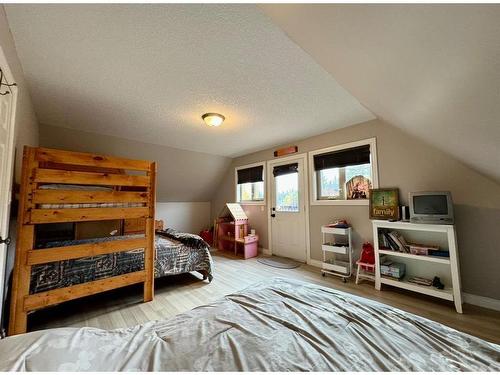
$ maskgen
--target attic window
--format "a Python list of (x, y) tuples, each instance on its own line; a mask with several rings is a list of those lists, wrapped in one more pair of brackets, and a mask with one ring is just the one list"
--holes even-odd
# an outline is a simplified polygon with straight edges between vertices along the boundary
[(264, 163), (258, 163), (250, 165), (236, 168), (236, 202), (244, 204), (264, 204)]
[(311, 179), (312, 190), (311, 205), (329, 205), (333, 204), (360, 205), (368, 204), (369, 189), (378, 187), (376, 160), (376, 143), (374, 138), (314, 151), (310, 153)]

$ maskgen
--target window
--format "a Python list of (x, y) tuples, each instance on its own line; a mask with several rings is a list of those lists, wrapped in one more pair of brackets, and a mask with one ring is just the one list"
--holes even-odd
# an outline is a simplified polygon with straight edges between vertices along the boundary
[(245, 166), (236, 168), (236, 201), (240, 203), (251, 204), (264, 204), (264, 167), (263, 163), (260, 163), (249, 166)]
[(249, 183), (238, 184), (237, 193), (237, 202), (247, 202), (264, 201), (264, 185), (263, 180), (259, 182)]
[(369, 189), (378, 187), (376, 168), (376, 146), (375, 139), (370, 139), (362, 141), (356, 142), (348, 144), (315, 151), (310, 153), (310, 163), (312, 174), (312, 188), (311, 204), (368, 204), (369, 193)]
[(275, 210), (279, 212), (299, 212), (299, 190), (298, 183), (299, 185), (298, 174), (298, 163), (293, 163), (290, 164), (273, 167), (273, 175), (275, 179), (275, 183), (276, 205)]

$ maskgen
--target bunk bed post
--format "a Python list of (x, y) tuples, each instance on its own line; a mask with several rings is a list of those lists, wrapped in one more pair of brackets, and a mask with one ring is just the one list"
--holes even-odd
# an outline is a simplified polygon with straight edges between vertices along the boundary
[(35, 158), (35, 148), (25, 146), (23, 152), (23, 162), (20, 197), (18, 214), (16, 250), (12, 287), (10, 315), (8, 331), (9, 335), (13, 335), (27, 332), (27, 312), (24, 305), (24, 299), (29, 293), (31, 274), (31, 266), (27, 262), (28, 252), (32, 250), (34, 246), (34, 224), (29, 224), (30, 220), (29, 216), (33, 205), (32, 199), (35, 182), (33, 173), (37, 165)]
[(144, 252), (144, 268), (146, 272), (144, 286), (144, 294), (143, 298), (144, 302), (152, 301), (154, 296), (154, 261), (156, 256), (155, 251), (155, 205), (156, 201), (155, 197), (156, 193), (156, 162), (151, 162), (149, 171), (147, 172), (150, 182), (148, 189), (149, 195), (149, 213), (145, 223), (146, 227), (145, 230), (147, 246)]

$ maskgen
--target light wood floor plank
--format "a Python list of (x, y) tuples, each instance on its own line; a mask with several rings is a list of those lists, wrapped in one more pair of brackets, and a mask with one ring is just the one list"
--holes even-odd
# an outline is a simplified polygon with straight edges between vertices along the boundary
[(164, 277), (156, 280), (155, 299), (148, 303), (142, 303), (142, 285), (136, 285), (72, 301), (35, 312), (29, 316), (29, 330), (71, 326), (77, 327), (90, 326), (106, 329), (123, 328), (146, 322), (150, 320), (165, 319), (186, 311), (200, 305), (210, 303), (227, 294), (241, 290), (259, 281), (278, 276), (297, 279), (322, 285), (378, 301), (439, 322), (454, 328), (496, 343), (500, 343), (500, 312), (464, 304), (464, 315), (456, 314), (453, 303), (386, 286), (380, 291), (376, 291), (372, 283), (366, 282), (355, 286), (354, 279), (344, 284), (340, 279), (332, 277), (322, 277), (319, 269), (308, 265), (303, 265), (295, 269), (281, 269), (269, 267), (258, 262), (256, 258), (244, 260), (225, 253), (215, 252), (213, 256), (215, 264), (214, 280), (210, 284), (200, 280), (200, 276), (196, 273)]

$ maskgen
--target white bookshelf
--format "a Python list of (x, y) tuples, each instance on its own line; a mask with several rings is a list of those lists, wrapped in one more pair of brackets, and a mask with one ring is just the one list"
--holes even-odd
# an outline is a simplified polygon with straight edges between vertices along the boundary
[[(382, 285), (390, 285), (415, 292), (453, 301), (457, 312), (462, 314), (462, 304), (458, 255), (455, 226), (451, 225), (417, 224), (408, 222), (392, 222), (381, 220), (372, 220), (373, 228), (376, 267), (375, 268), (375, 286), (377, 290), (381, 290)], [(378, 239), (379, 229), (397, 230), (408, 242), (439, 245), (440, 249), (449, 251), (450, 258), (434, 256), (417, 255), (379, 248), (379, 243)], [(406, 264), (406, 273), (405, 278), (398, 280), (380, 275), (380, 255), (385, 255), (397, 262)], [(431, 286), (423, 286), (408, 282), (408, 278), (413, 276), (427, 277), (431, 279), (435, 276), (439, 277), (445, 286), (441, 291)]]

